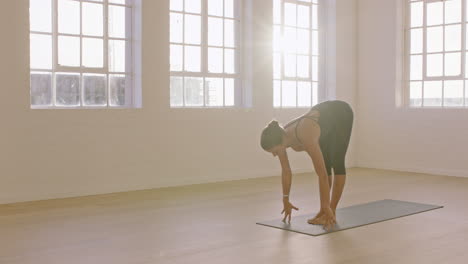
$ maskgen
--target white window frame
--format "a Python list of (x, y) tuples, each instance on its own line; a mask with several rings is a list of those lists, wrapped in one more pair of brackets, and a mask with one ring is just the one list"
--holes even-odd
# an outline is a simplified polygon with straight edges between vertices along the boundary
[[(466, 76), (467, 48), (467, 32), (468, 26), (467, 15), (467, 11), (468, 0), (461, 0), (461, 23), (445, 23), (445, 12), (443, 12), (443, 23), (439, 25), (427, 25), (427, 3), (442, 2), (446, 0), (402, 0), (404, 3), (405, 16), (404, 20), (404, 34), (405, 38), (404, 53), (404, 85), (403, 100), (404, 106), (408, 108), (423, 109), (439, 108), (442, 109), (455, 109), (460, 108), (464, 109), (468, 108), (468, 76)], [(445, 51), (445, 30), (442, 30), (443, 38), (442, 42), (443, 47), (441, 52), (427, 52), (427, 29), (433, 27), (442, 27), (461, 24), (461, 47), (460, 51)], [(444, 81), (463, 81), (463, 105), (459, 106), (449, 106), (445, 105), (445, 92)], [(429, 81), (442, 81), (442, 89), (441, 106), (430, 106), (424, 105), (424, 82)], [(456, 53), (461, 51), (461, 57), (460, 74), (456, 76), (445, 76), (445, 54), (450, 53)], [(434, 76), (427, 76), (427, 54), (442, 54), (442, 76), (432, 77)], [(421, 27), (411, 27), (411, 3), (423, 2), (423, 23)], [(423, 33), (422, 53), (411, 53), (411, 29), (422, 29)], [(411, 80), (411, 56), (422, 56), (422, 80)], [(421, 106), (411, 105), (411, 82), (420, 82), (422, 86), (421, 89)]]
[[(58, 32), (58, 0), (51, 0), (52, 18), (52, 32), (30, 31), (30, 34), (46, 35), (52, 37), (52, 69), (40, 69), (30, 68), (30, 74), (35, 73), (52, 73), (52, 105), (31, 105), (31, 109), (116, 109), (137, 108), (141, 108), (141, 82), (140, 77), (136, 76), (135, 69), (141, 60), (141, 51), (137, 49), (136, 36), (141, 33), (140, 24), (138, 20), (141, 15), (141, 0), (126, 0), (126, 4), (111, 3), (107, 0), (101, 2), (97, 2), (89, 0), (72, 0), (80, 3), (80, 34), (67, 34)], [(76, 106), (65, 106), (56, 104), (56, 73), (73, 74), (80, 74), (80, 104)], [(106, 95), (107, 101), (105, 106), (89, 106), (84, 104), (85, 95), (84, 97), (83, 75), (87, 74), (100, 74), (106, 76)], [(83, 3), (99, 4), (103, 4), (103, 37), (83, 35), (83, 19), (82, 15)], [(58, 61), (58, 40), (59, 36), (68, 36), (80, 38), (80, 67), (61, 66)], [(82, 65), (83, 53), (83, 38), (99, 39), (103, 39), (103, 68), (96, 68), (85, 67)], [(125, 38), (110, 37), (108, 33), (109, 25), (109, 19), (108, 14), (109, 6), (117, 6), (130, 8), (130, 18), (126, 20), (126, 34)], [(126, 59), (125, 72), (113, 72), (109, 70), (109, 40), (118, 40), (126, 42)], [(125, 90), (125, 105), (115, 106), (110, 104), (110, 75), (126, 75), (126, 85)]]
[[(285, 3), (290, 3), (308, 6), (317, 5), (317, 11), (318, 19), (317, 17), (318, 43), (319, 47), (318, 51), (318, 55), (313, 55), (312, 50), (313, 41), (312, 40), (312, 32), (315, 30), (312, 28), (313, 20), (313, 15), (311, 11), (310, 16), (310, 29), (311, 33), (309, 37), (309, 55), (311, 58), (309, 62), (309, 78), (293, 77), (288, 77), (285, 75), (284, 58), (284, 51), (281, 51), (281, 74), (280, 79), (275, 79), (273, 72), (273, 93), (274, 95), (274, 82), (277, 81), (281, 82), (285, 81), (304, 82), (309, 82), (311, 85), (311, 106), (299, 106), (298, 92), (298, 88), (296, 84), (296, 106), (283, 106), (282, 86), (279, 94), (280, 106), (275, 106), (274, 100), (275, 100), (273, 95), (273, 106), (276, 109), (286, 109), (290, 108), (294, 109), (309, 108), (317, 104), (327, 97), (325, 84), (326, 76), (326, 70), (325, 72), (327, 58), (326, 53), (326, 39), (327, 3), (323, 0), (317, 0), (317, 3), (309, 3), (297, 0), (280, 0), (282, 6), (281, 9), (281, 24), (274, 23), (274, 9), (273, 12), (273, 26), (280, 26), (283, 34), (283, 28), (286, 26), (284, 21)], [(313, 70), (312, 57), (317, 57), (318, 61), (317, 65), (318, 67), (318, 81), (313, 80)], [(313, 84), (317, 82), (317, 93), (314, 99)], [(273, 50), (273, 54), (277, 53), (277, 51)], [(297, 71), (297, 60), (296, 62), (296, 73)]]
[[(197, 106), (186, 105), (185, 90), (185, 82), (182, 81), (183, 85), (182, 106), (172, 106), (170, 101), (169, 103), (170, 108), (176, 109), (179, 108), (227, 108), (240, 108), (244, 106), (243, 97), (243, 67), (241, 67), (243, 60), (243, 45), (242, 30), (244, 26), (243, 7), (243, 0), (233, 0), (234, 6), (234, 18), (230, 18), (223, 16), (218, 16), (208, 15), (208, 0), (201, 0), (201, 14), (182, 11), (174, 11), (169, 8), (169, 13), (175, 13), (180, 14), (184, 17), (185, 14), (201, 15), (201, 45), (185, 43), (185, 20), (182, 21), (182, 29), (183, 38), (181, 43), (169, 41), (169, 46), (174, 45), (179, 45), (183, 47), (188, 46), (200, 46), (201, 50), (201, 65), (200, 72), (192, 72), (184, 70), (185, 56), (185, 48), (182, 49), (182, 71), (173, 71), (170, 69), (170, 78), (175, 77), (186, 78), (213, 78), (234, 79), (234, 106), (226, 106), (225, 86), (223, 80), (223, 106), (211, 106), (207, 105), (207, 88), (204, 80), (204, 88), (203, 105)], [(236, 51), (234, 56), (235, 66), (234, 64), (235, 74), (221, 73), (212, 73), (208, 71), (208, 17), (213, 17), (225, 19), (231, 19), (238, 23), (235, 29), (234, 40), (235, 44), (234, 48), (224, 46), (218, 46), (221, 48), (233, 49)], [(223, 73), (225, 68), (224, 57), (224, 51), (223, 54)], [(223, 35), (225, 30), (223, 26)]]

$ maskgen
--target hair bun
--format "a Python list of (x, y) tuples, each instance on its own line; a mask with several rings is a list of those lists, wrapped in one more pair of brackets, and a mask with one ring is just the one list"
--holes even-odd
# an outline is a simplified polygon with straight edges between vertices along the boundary
[(269, 125), (269, 127), (279, 127), (279, 125), (278, 121), (274, 120), (272, 120)]

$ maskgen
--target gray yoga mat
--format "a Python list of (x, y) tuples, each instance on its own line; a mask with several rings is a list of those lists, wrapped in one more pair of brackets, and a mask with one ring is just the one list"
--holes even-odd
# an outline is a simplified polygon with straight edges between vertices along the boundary
[(290, 231), (315, 236), (317, 236), (329, 233), (380, 222), (427, 211), (442, 208), (442, 206), (387, 199), (378, 201), (337, 209), (336, 214), (337, 223), (332, 230), (327, 232), (322, 225), (312, 225), (307, 223), (307, 220), (315, 216), (317, 214), (299, 216), (291, 218), (291, 223), (283, 223), (282, 218), (270, 221), (259, 222), (257, 224)]

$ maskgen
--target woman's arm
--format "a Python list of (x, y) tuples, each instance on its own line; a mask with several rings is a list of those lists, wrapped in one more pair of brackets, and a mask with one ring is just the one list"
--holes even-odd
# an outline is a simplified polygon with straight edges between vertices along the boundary
[(291, 220), (291, 215), (292, 209), (299, 210), (299, 209), (290, 203), (289, 198), (292, 180), (292, 174), (287, 154), (286, 150), (284, 148), (284, 150), (278, 153), (278, 156), (281, 164), (282, 170), (282, 178), (283, 200), (283, 205), (284, 207), (282, 212), (280, 213), (286, 213), (285, 214), (283, 221), (284, 223), (289, 215), (289, 223)]
[[(285, 150), (278, 153), (278, 158), (279, 158), (282, 170), (282, 183), (283, 195), (289, 195), (292, 181), (292, 174), (286, 150)], [(289, 197), (284, 197), (287, 198)]]

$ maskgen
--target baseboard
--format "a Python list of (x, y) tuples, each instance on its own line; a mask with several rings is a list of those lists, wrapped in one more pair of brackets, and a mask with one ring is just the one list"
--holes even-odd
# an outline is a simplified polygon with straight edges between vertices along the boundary
[(360, 164), (356, 167), (363, 168), (380, 169), (385, 170), (389, 170), (405, 172), (421, 173), (426, 174), (445, 176), (464, 177), (468, 178), (468, 171), (464, 170), (439, 169), (433, 168), (408, 167), (404, 166), (398, 166), (382, 163), (358, 163)]

